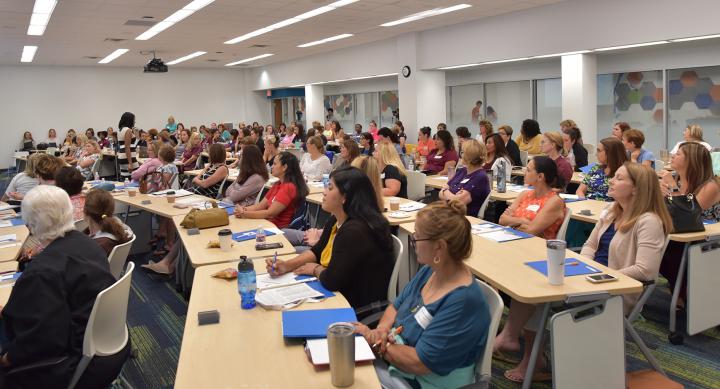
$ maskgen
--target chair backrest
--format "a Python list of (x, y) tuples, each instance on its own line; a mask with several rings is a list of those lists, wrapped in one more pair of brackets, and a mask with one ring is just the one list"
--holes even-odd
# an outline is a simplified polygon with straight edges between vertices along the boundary
[(557, 238), (559, 240), (566, 240), (566, 235), (567, 229), (572, 212), (570, 208), (569, 210), (566, 206), (564, 219), (562, 224), (558, 231)]
[(229, 174), (225, 176), (225, 177), (222, 181), (217, 193), (216, 198), (217, 199), (219, 200), (223, 198), (225, 189), (225, 186), (229, 176)]
[(520, 161), (522, 166), (527, 166), (528, 156), (528, 152), (526, 151), (520, 150), (520, 157), (521, 161)]
[(593, 144), (585, 143), (583, 143), (583, 147), (585, 148), (588, 153), (588, 156), (596, 154), (595, 153), (595, 148)]
[(501, 319), (504, 306), (503, 300), (497, 291), (481, 280), (476, 281), (482, 292), (487, 303), (490, 316), (490, 320), (484, 353), (481, 358), (477, 361), (475, 370), (476, 374), (476, 381), (489, 383), (492, 374), (491, 370), (492, 364), (492, 357), (494, 342), (498, 327)]
[(398, 291), (399, 273), (400, 268), (403, 266), (404, 258), (407, 258), (407, 256), (403, 256), (404, 248), (402, 243), (398, 237), (391, 235), (393, 242), (393, 255), (395, 259), (395, 263), (393, 269), (388, 287), (388, 298), (387, 298), (390, 303), (394, 302), (397, 296)]
[(91, 174), (93, 175), (100, 170), (100, 168), (102, 161), (102, 154), (100, 154), (100, 156), (93, 164), (91, 170)]
[(325, 155), (327, 156), (331, 163), (333, 162), (335, 155), (335, 153), (331, 151), (325, 151)]
[(83, 219), (75, 221), (74, 226), (75, 224), (75, 230), (83, 232), (86, 228), (88, 228), (88, 223)]
[(661, 160), (657, 159), (653, 161), (655, 162), (654, 163), (655, 171), (657, 172), (661, 172), (665, 167), (665, 162)]
[(406, 171), (407, 185), (407, 191), (408, 199), (416, 201), (425, 197), (425, 187), (426, 175), (419, 171), (411, 171)]
[(477, 215), (478, 218), (485, 220), (484, 216), (489, 203), (491, 199), (490, 197), (492, 196), (488, 195), (485, 199), (480, 208)]
[(128, 242), (118, 245), (116, 245), (110, 253), (108, 257), (111, 274), (117, 279), (119, 278), (123, 269), (132, 246), (132, 245), (136, 239), (136, 235), (133, 234), (132, 238)]
[(715, 151), (711, 152), (711, 156), (713, 167), (713, 171), (715, 176), (720, 176), (720, 151), (718, 151), (714, 149), (714, 150)]
[(299, 206), (298, 206), (291, 222), (287, 227), (291, 229), (301, 230), (305, 230), (309, 227), (308, 208), (308, 202), (304, 198)]

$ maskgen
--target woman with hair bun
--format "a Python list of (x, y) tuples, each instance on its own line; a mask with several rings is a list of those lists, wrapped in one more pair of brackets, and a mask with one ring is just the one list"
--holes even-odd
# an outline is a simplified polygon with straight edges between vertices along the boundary
[(133, 234), (131, 229), (114, 216), (114, 199), (110, 193), (99, 189), (92, 189), (85, 195), (85, 202), (83, 210), (84, 215), (84, 219), (88, 224), (88, 235), (109, 255), (115, 246), (129, 241)]

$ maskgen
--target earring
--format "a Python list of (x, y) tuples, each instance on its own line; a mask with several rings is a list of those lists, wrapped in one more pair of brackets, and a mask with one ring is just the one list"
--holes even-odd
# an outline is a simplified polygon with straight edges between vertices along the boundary
[(440, 262), (440, 258), (437, 256), (435, 256), (433, 260), (434, 265), (435, 264), (439, 264)]

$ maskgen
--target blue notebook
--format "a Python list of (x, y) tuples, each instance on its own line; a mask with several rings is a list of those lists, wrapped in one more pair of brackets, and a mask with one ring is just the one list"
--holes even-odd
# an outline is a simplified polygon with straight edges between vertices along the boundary
[(282, 329), (284, 337), (297, 338), (326, 338), (329, 325), (338, 322), (356, 322), (357, 318), (352, 308), (342, 308), (338, 309), (307, 310), (295, 311), (282, 311)]
[[(565, 276), (573, 276), (590, 274), (601, 273), (601, 270), (594, 268), (575, 258), (565, 258)], [(526, 266), (527, 265), (541, 273), (547, 276), (547, 261), (545, 260), (538, 261), (526, 262)]]
[[(335, 296), (335, 294), (331, 291), (327, 289), (323, 286), (319, 280), (315, 280), (317, 281), (311, 281), (306, 283), (308, 286), (321, 293), (322, 293), (325, 298), (327, 298)], [(294, 278), (297, 280), (300, 280), (308, 278), (310, 278), (313, 276), (305, 275), (300, 275)]]
[[(237, 242), (241, 242), (249, 240), (254, 240), (256, 236), (256, 230), (251, 230), (249, 231), (240, 232), (234, 233), (232, 235), (232, 239)], [(265, 230), (265, 234), (266, 236), (270, 236), (275, 235), (275, 233), (271, 231)]]
[(24, 220), (20, 217), (17, 217), (9, 220), (13, 226), (25, 225), (25, 224)]
[(597, 164), (595, 163), (591, 163), (593, 164), (589, 164), (583, 167), (580, 167), (579, 170), (584, 174), (588, 174), (591, 168)]
[(705, 225), (709, 225), (718, 223), (717, 221), (711, 220), (704, 220), (703, 223)]

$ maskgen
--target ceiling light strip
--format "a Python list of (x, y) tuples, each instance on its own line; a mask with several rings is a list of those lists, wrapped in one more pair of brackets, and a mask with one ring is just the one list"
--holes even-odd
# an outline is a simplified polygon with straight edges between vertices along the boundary
[(32, 62), (38, 48), (37, 46), (24, 46), (21, 57), (21, 62), (25, 63), (29, 63)]
[(472, 5), (462, 3), (454, 6), (442, 8), (437, 8), (429, 10), (406, 16), (406, 17), (393, 21), (382, 24), (379, 26), (386, 27), (390, 27), (411, 22), (431, 17), (472, 7)]
[(318, 45), (342, 39), (348, 38), (353, 36), (353, 34), (345, 33), (347, 34), (342, 34), (319, 40), (299, 45), (296, 47), (303, 48), (304, 48)]
[(616, 50), (631, 48), (650, 46), (665, 44), (671, 42), (667, 40), (662, 40), (660, 41), (649, 42), (643, 43), (633, 44), (617, 46), (608, 47), (595, 49), (592, 51), (598, 52)]
[(192, 59), (200, 56), (206, 54), (206, 52), (202, 51), (198, 51), (180, 58), (174, 60), (167, 63), (167, 65), (173, 65)]
[(194, 13), (215, 1), (216, 0), (194, 0), (181, 9), (175, 12), (163, 20), (159, 22), (135, 38), (135, 40), (148, 40), (163, 31), (188, 17)]
[(317, 8), (312, 10), (288, 19), (286, 19), (271, 25), (234, 38), (223, 43), (227, 44), (235, 44), (269, 32), (274, 30), (294, 24), (299, 22), (334, 10), (353, 3), (359, 0), (340, 0), (325, 6)]
[(98, 62), (100, 64), (106, 64), (116, 59), (124, 54), (130, 50), (128, 49), (118, 49), (113, 52)]
[(716, 38), (720, 38), (720, 34), (716, 34), (712, 35), (708, 35), (691, 37), (690, 37), (674, 39), (670, 39), (670, 42), (683, 42), (699, 40)]
[(39, 36), (43, 35), (54, 9), (57, 4), (57, 0), (35, 0), (33, 11), (27, 31), (27, 35)]
[(267, 53), (268, 54), (264, 54), (257, 56), (253, 57), (244, 59), (239, 61), (229, 63), (223, 66), (232, 66), (240, 64), (245, 63), (264, 58), (271, 56), (275, 54), (271, 54)]
[(327, 81), (308, 83), (308, 85), (320, 85), (333, 83), (342, 82), (362, 80), (376, 78), (385, 77), (396, 76), (399, 74), (397, 73), (389, 73), (385, 74), (380, 74), (368, 76), (354, 77), (352, 78), (342, 79)]

